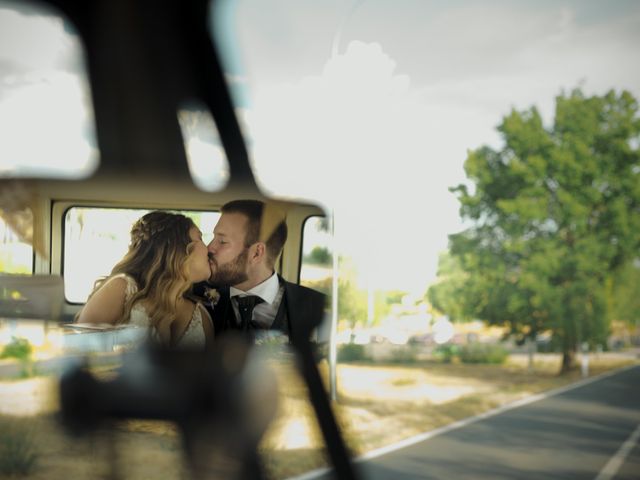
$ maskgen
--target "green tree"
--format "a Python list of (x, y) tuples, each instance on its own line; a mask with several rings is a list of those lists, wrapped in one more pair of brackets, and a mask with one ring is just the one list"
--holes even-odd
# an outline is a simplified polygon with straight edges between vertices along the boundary
[(615, 273), (610, 279), (608, 283), (608, 306), (612, 319), (624, 322), (628, 325), (636, 328), (640, 327), (640, 261), (637, 259), (626, 264)]
[[(355, 326), (357, 323), (365, 320), (367, 315), (367, 304), (366, 291), (359, 289), (353, 280), (349, 278), (339, 278), (338, 283), (338, 319), (347, 321), (351, 327)], [(332, 294), (332, 277), (324, 278), (326, 279), (305, 282), (305, 286), (312, 288), (325, 294), (330, 298)]]
[(409, 293), (402, 290), (391, 290), (386, 292), (385, 293), (384, 298), (384, 302), (389, 305), (398, 304), (402, 303), (403, 298)]
[(332, 262), (332, 254), (328, 248), (320, 246), (315, 246), (311, 251), (304, 259), (308, 263), (316, 265), (324, 265), (331, 266)]
[[(357, 284), (356, 272), (350, 258), (340, 257), (340, 274), (338, 278), (338, 319), (345, 322), (353, 328), (358, 323), (363, 324), (367, 321), (368, 311), (368, 291)], [(372, 320), (373, 324), (378, 324), (391, 310), (391, 304), (400, 303), (407, 292), (396, 290), (387, 291), (383, 290), (375, 290), (373, 294), (373, 308), (374, 316)], [(302, 282), (306, 286), (319, 291), (331, 298), (332, 293), (333, 281), (332, 277), (327, 277), (322, 279)]]
[(469, 320), (469, 314), (471, 310), (466, 308), (463, 303), (466, 297), (464, 289), (469, 279), (469, 274), (462, 269), (459, 259), (453, 256), (448, 251), (440, 254), (439, 259), (437, 275), (437, 282), (428, 288), (426, 295), (427, 299), (434, 309), (441, 313), (445, 313), (451, 321), (456, 322)]
[(465, 162), (465, 171), (474, 188), (462, 185), (452, 188), (461, 203), (460, 214), (473, 225), (459, 234), (450, 235), (450, 250), (467, 278), (454, 277), (447, 288), (456, 293), (462, 312), (455, 313), (454, 302), (439, 300), (437, 287), (431, 295), (445, 313), (479, 318), (494, 324), (508, 325), (514, 333), (533, 335), (542, 330), (551, 330), (563, 353), (562, 372), (572, 368), (575, 351), (581, 342), (602, 343), (608, 334), (609, 320), (607, 293), (611, 291), (611, 278), (636, 258), (640, 247), (640, 123), (637, 100), (627, 92), (587, 97), (579, 89), (557, 96), (554, 124), (546, 129), (535, 106), (523, 112), (513, 111), (497, 126), (505, 145), (498, 151), (486, 146), (470, 152)]

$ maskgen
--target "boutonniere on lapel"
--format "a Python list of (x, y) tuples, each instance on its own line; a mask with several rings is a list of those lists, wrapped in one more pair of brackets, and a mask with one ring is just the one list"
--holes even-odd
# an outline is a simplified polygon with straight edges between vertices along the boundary
[(206, 299), (210, 307), (213, 308), (218, 302), (220, 298), (220, 293), (215, 288), (211, 288), (205, 287), (204, 292), (204, 296)]

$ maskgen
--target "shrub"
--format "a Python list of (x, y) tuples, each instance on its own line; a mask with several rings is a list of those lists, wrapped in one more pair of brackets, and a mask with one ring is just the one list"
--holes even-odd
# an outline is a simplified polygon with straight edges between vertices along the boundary
[(26, 475), (32, 472), (36, 466), (39, 455), (35, 444), (33, 430), (22, 420), (0, 417), (0, 473), (8, 475)]
[(337, 361), (348, 362), (361, 361), (366, 359), (366, 357), (364, 345), (350, 343), (348, 344), (343, 344), (338, 346), (337, 357)]
[(464, 363), (477, 363), (500, 364), (504, 363), (508, 355), (508, 351), (501, 345), (493, 344), (472, 343), (463, 346), (460, 348), (459, 355), (460, 360)]
[(33, 348), (26, 338), (13, 337), (11, 342), (6, 345), (0, 355), (0, 359), (7, 358), (14, 358), (18, 360), (22, 367), (22, 377), (28, 377), (34, 374), (33, 362), (32, 359)]
[(407, 345), (393, 350), (390, 357), (389, 361), (393, 363), (397, 363), (406, 364), (416, 363), (417, 359), (417, 349), (410, 345)]
[(0, 359), (5, 358), (15, 358), (21, 361), (27, 361), (31, 359), (31, 355), (33, 351), (32, 347), (28, 340), (24, 338), (13, 337), (11, 342), (6, 345), (3, 350), (0, 354)]
[(444, 363), (451, 363), (458, 354), (459, 350), (459, 346), (452, 344), (443, 344), (438, 346), (434, 349), (433, 354), (435, 359)]

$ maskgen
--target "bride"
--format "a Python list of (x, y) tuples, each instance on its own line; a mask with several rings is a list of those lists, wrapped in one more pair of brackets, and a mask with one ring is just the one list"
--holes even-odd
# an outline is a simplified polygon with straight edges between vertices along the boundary
[(129, 249), (125, 255), (113, 268), (109, 276), (96, 282), (94, 289), (83, 308), (76, 317), (77, 323), (110, 324), (114, 325), (126, 323), (148, 328), (151, 339), (166, 347), (174, 348), (203, 350), (211, 344), (214, 334), (212, 321), (207, 311), (199, 300), (191, 294), (192, 284), (209, 279), (210, 271), (206, 246), (202, 240), (202, 234), (193, 221), (184, 215), (154, 210), (140, 218), (132, 227)]

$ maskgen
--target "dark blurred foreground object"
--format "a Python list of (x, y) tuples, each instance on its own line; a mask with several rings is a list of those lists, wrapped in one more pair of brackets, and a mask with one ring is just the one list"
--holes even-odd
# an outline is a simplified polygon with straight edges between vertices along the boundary
[[(75, 435), (89, 434), (100, 428), (109, 428), (110, 421), (126, 419), (151, 419), (175, 422), (181, 432), (186, 462), (194, 479), (262, 479), (264, 475), (258, 459), (257, 446), (277, 408), (277, 388), (275, 376), (265, 363), (256, 349), (252, 349), (242, 340), (230, 337), (220, 341), (213, 352), (169, 351), (147, 345), (123, 354), (123, 364), (115, 378), (103, 381), (96, 378), (83, 366), (73, 367), (62, 376), (60, 383), (61, 421)], [(116, 457), (112, 461), (112, 478), (118, 478)]]
[[(154, 184), (154, 189), (163, 188), (180, 204), (181, 193), (201, 194), (205, 206), (207, 193), (197, 189), (191, 177), (177, 112), (195, 101), (213, 116), (228, 163), (229, 179), (224, 191), (216, 193), (214, 205), (236, 198), (254, 198), (268, 200), (258, 187), (251, 168), (247, 149), (215, 42), (222, 20), (215, 0), (134, 0), (44, 0), (61, 11), (78, 33), (85, 49), (96, 124), (100, 164), (91, 177), (72, 181), (92, 192), (92, 198), (118, 199), (122, 189), (136, 192), (144, 199), (144, 186)], [(243, 401), (250, 402), (260, 387), (253, 384), (253, 362), (246, 362), (252, 355), (247, 345), (219, 340), (215, 353), (207, 355), (193, 353), (138, 351), (125, 358), (121, 374), (112, 381), (100, 382), (81, 368), (69, 371), (61, 381), (62, 411), (64, 422), (77, 432), (94, 428), (108, 419), (129, 418), (166, 419), (175, 421), (183, 431), (186, 450), (195, 471), (199, 471), (199, 445), (209, 444), (223, 448), (235, 442), (247, 451), (253, 450), (268, 416), (258, 417), (264, 408), (244, 409)], [(310, 338), (323, 322), (323, 308), (300, 302), (289, 308), (308, 311), (309, 322), (292, 331), (290, 338), (337, 478), (355, 479), (355, 472), (318, 370)], [(46, 183), (48, 191), (65, 191), (70, 180), (23, 179), (37, 199), (39, 182)], [(235, 478), (233, 474), (217, 474), (223, 478)], [(252, 477), (248, 469), (239, 476)]]

